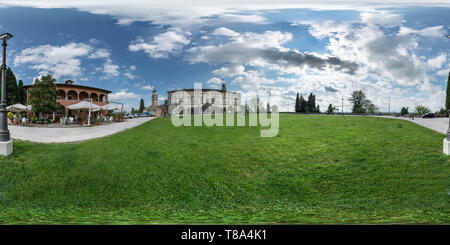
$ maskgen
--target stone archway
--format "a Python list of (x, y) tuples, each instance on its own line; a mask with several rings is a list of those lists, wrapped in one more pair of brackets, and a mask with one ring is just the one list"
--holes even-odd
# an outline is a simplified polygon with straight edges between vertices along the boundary
[(79, 97), (81, 101), (83, 101), (89, 99), (89, 94), (87, 92), (83, 91), (81, 93), (80, 91)]
[(67, 92), (67, 99), (70, 100), (78, 100), (78, 95), (76, 91), (72, 90), (71, 90)]
[(66, 98), (66, 93), (65, 91), (60, 89), (61, 90), (57, 90), (57, 100), (65, 100)]
[(92, 92), (90, 96), (91, 102), (98, 102), (98, 97), (97, 93), (93, 92), (93, 94)]

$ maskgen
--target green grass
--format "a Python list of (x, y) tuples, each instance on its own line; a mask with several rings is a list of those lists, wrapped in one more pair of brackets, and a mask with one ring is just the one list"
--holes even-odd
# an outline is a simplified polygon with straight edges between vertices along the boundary
[(112, 136), (77, 144), (40, 144), (14, 141), (14, 154), (6, 158), (0, 156), (0, 223), (8, 224), (63, 223), (153, 224), (192, 223), (396, 223), (450, 223), (450, 158), (442, 154), (443, 135), (407, 121), (367, 117), (311, 116), (281, 114), (280, 119), (280, 133), (274, 138), (259, 138), (260, 128), (254, 127), (173, 127), (169, 118), (159, 118), (140, 126)]

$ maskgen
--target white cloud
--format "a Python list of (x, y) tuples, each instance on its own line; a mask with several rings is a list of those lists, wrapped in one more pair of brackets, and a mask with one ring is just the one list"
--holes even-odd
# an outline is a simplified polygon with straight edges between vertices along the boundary
[(103, 67), (103, 71), (106, 75), (105, 79), (106, 78), (114, 77), (119, 75), (119, 66), (114, 64), (113, 64), (111, 59), (107, 59)]
[(240, 35), (239, 33), (225, 27), (221, 27), (216, 29), (210, 34), (215, 35), (221, 35), (231, 37), (235, 37)]
[(89, 55), (88, 58), (93, 59), (106, 58), (110, 57), (110, 52), (109, 54), (108, 50), (102, 48), (98, 48), (97, 50)]
[(119, 92), (113, 93), (109, 95), (109, 98), (112, 100), (116, 100), (133, 99), (137, 99), (141, 97), (141, 96), (132, 92), (127, 92), (128, 89), (121, 89)]
[(447, 55), (444, 53), (441, 54), (427, 61), (428, 65), (431, 69), (440, 69), (447, 60)]
[(182, 50), (184, 46), (189, 45), (190, 41), (187, 36), (191, 34), (188, 32), (184, 32), (177, 28), (171, 28), (166, 32), (153, 37), (153, 39), (149, 41), (139, 38), (131, 44), (129, 46), (129, 50), (134, 52), (139, 51), (143, 51), (151, 57), (156, 59), (161, 58), (168, 58), (172, 54), (177, 54)]
[[(418, 45), (413, 32), (402, 32), (401, 30), (395, 34), (385, 34), (380, 27), (371, 23), (364, 25), (358, 23), (342, 22), (319, 22), (317, 23), (309, 23), (311, 35), (320, 38), (329, 38), (329, 44), (327, 47), (333, 54), (342, 59), (349, 60), (361, 64), (363, 68), (360, 72), (365, 72), (375, 77), (375, 79), (383, 78), (387, 78), (402, 85), (414, 85), (429, 79), (426, 73), (426, 65), (422, 59), (416, 55), (415, 50)], [(419, 30), (416, 34), (427, 33), (428, 31)]]
[[(186, 59), (192, 63), (206, 62), (207, 63), (228, 63), (237, 66), (247, 65), (268, 68), (279, 71), (288, 73), (297, 72), (306, 68), (319, 69), (317, 70), (331, 69), (349, 73), (353, 73), (357, 67), (356, 65), (339, 59), (335, 57), (323, 56), (312, 53), (303, 53), (297, 50), (286, 48), (283, 45), (292, 39), (292, 34), (287, 32), (273, 31), (267, 31), (263, 33), (246, 32), (237, 36), (230, 38), (228, 42), (216, 46), (212, 45), (206, 46), (197, 46), (189, 49)], [(219, 69), (216, 73), (222, 73)]]
[(22, 50), (14, 59), (14, 64), (17, 65), (29, 64), (29, 68), (37, 71), (41, 75), (52, 74), (56, 79), (65, 78), (73, 79), (82, 75), (82, 58), (95, 59), (104, 59), (105, 61), (103, 67), (96, 68), (96, 71), (102, 71), (108, 77), (119, 75), (118, 66), (114, 64), (110, 58), (110, 53), (105, 49), (101, 48), (97, 48), (91, 45), (83, 43), (76, 43), (72, 42), (61, 46), (43, 45)]
[(218, 89), (223, 82), (223, 80), (219, 78), (215, 77), (214, 77), (210, 79), (206, 82), (209, 86), (209, 87), (213, 88)]
[(149, 85), (144, 85), (146, 86), (142, 86), (141, 89), (146, 90), (152, 90), (156, 87)]
[[(178, 26), (194, 26), (199, 25), (208, 21), (214, 21), (214, 16), (218, 16), (220, 21), (252, 23), (259, 23), (265, 20), (262, 17), (255, 14), (251, 15), (240, 14), (244, 11), (273, 10), (308, 8), (316, 10), (357, 10), (370, 11), (376, 8), (380, 8), (418, 6), (423, 6), (425, 2), (418, 0), (401, 0), (393, 1), (387, 0), (365, 1), (351, 0), (331, 1), (303, 0), (305, 1), (291, 0), (251, 0), (241, 1), (219, 0), (212, 1), (208, 0), (176, 0), (172, 1), (158, 0), (143, 1), (141, 0), (131, 0), (127, 1), (117, 0), (111, 0), (97, 1), (94, 3), (90, 0), (65, 1), (51, 0), (30, 1), (20, 0), (2, 0), (2, 6), (9, 6), (33, 7), (42, 8), (73, 8), (91, 13), (111, 15), (117, 19), (119, 24), (127, 25), (137, 21), (150, 21), (156, 24)], [(435, 6), (449, 6), (449, 1), (426, 2), (428, 7)]]
[(400, 29), (399, 34), (402, 35), (417, 34), (422, 36), (431, 37), (444, 37), (445, 33), (446, 33), (443, 27), (444, 26), (437, 26), (427, 27), (423, 29), (419, 30), (417, 30), (402, 26)]
[(69, 77), (76, 77), (81, 75), (81, 58), (89, 55), (94, 49), (92, 46), (81, 43), (71, 43), (61, 46), (43, 45), (22, 50), (14, 59), (14, 65), (30, 64), (29, 68), (36, 70), (42, 75), (51, 74), (58, 79), (59, 78), (64, 76)]
[(246, 69), (243, 67), (245, 66), (232, 64), (232, 65), (222, 67), (219, 69), (213, 71), (214, 74), (225, 77), (232, 77), (238, 75), (243, 74), (244, 70)]
[(405, 22), (402, 15), (398, 14), (394, 14), (384, 11), (380, 11), (378, 12), (364, 12), (360, 13), (361, 21), (361, 22), (366, 23), (375, 24), (386, 27), (395, 27), (400, 25)]

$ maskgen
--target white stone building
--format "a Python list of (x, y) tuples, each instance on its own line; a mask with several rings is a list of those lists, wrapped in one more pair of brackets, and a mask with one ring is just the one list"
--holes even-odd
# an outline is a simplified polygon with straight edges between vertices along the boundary
[[(168, 91), (169, 114), (172, 114), (177, 106), (182, 106), (187, 109), (182, 113), (188, 113), (188, 111), (195, 114), (204, 113), (233, 113), (241, 111), (241, 94), (236, 92), (226, 90), (226, 86), (223, 84), (221, 89), (201, 89), (197, 90), (191, 89), (183, 89), (171, 91)], [(177, 114), (181, 112), (176, 112)]]

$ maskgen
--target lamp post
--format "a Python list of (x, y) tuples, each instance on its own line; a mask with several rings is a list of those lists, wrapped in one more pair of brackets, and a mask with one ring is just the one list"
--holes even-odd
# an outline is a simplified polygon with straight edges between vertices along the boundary
[[(450, 114), (449, 115), (449, 126), (447, 132), (446, 138), (444, 138), (443, 145), (443, 150), (444, 154), (449, 155), (450, 155)], [(450, 39), (450, 35), (446, 35), (446, 37)], [(450, 109), (447, 111), (450, 113)]]
[(14, 36), (8, 33), (0, 34), (0, 38), (3, 42), (2, 43), (3, 50), (1, 70), (2, 68), (1, 79), (1, 91), (0, 114), (0, 155), (6, 156), (10, 155), (13, 151), (13, 145), (8, 128), (8, 124), (6, 104), (6, 87), (7, 89), (6, 82), (6, 49), (7, 45), (6, 41)]

